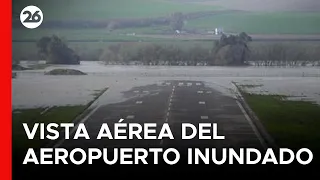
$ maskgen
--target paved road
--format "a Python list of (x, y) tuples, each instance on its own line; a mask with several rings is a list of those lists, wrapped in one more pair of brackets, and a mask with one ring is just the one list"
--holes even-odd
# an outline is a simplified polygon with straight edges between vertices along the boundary
[[(199, 81), (165, 81), (161, 83), (138, 87), (134, 87), (128, 91), (122, 92), (128, 100), (118, 103), (101, 106), (92, 113), (84, 122), (92, 140), (65, 140), (59, 147), (73, 148), (78, 147), (84, 148), (93, 147), (103, 148), (120, 147), (140, 147), (144, 148), (153, 147), (164, 147), (162, 148), (173, 147), (179, 149), (184, 150), (188, 147), (209, 148), (229, 147), (238, 148), (240, 147), (263, 148), (261, 143), (237, 102), (235, 98), (224, 95), (212, 88)], [(175, 139), (173, 140), (168, 138), (161, 140), (110, 140), (106, 139), (100, 140), (95, 139), (100, 129), (102, 123), (108, 123), (110, 129), (113, 134), (113, 123), (118, 123), (120, 119), (124, 119), (120, 123), (138, 123), (143, 125), (143, 123), (157, 123), (157, 134), (165, 122), (169, 124)], [(218, 123), (218, 135), (226, 136), (224, 140), (199, 140), (196, 138), (192, 140), (181, 140), (181, 123), (193, 123), (196, 127), (200, 123)]]

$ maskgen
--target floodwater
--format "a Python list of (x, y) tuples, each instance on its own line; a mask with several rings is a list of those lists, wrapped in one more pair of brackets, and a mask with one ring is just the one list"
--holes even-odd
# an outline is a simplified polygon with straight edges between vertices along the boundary
[[(188, 80), (203, 81), (209, 86), (228, 95), (233, 96), (234, 88), (233, 82), (237, 82), (240, 84), (255, 84), (260, 86), (246, 89), (251, 92), (270, 94), (279, 94), (293, 96), (299, 99), (314, 101), (320, 104), (320, 67), (283, 68), (269, 67), (211, 67), (199, 66), (195, 67), (185, 66), (176, 67), (156, 66), (118, 66), (104, 65), (99, 62), (81, 62), (81, 65), (59, 65), (51, 66), (43, 70), (19, 71), (16, 79), (12, 79), (12, 109), (23, 108), (42, 107), (58, 105), (74, 105), (85, 104), (91, 101), (94, 97), (95, 91), (108, 87), (107, 92), (101, 96), (96, 103), (100, 105), (120, 102), (126, 100), (121, 93), (134, 87), (158, 83), (165, 80)], [(56, 68), (69, 68), (81, 70), (89, 75), (83, 76), (52, 76), (44, 75), (44, 72)]]

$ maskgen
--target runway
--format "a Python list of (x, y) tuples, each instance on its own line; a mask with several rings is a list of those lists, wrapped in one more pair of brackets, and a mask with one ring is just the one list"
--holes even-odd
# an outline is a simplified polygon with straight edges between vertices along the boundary
[[(81, 148), (85, 149), (90, 147), (103, 148), (135, 147), (148, 148), (175, 148), (184, 151), (188, 148), (194, 147), (201, 148), (263, 148), (263, 143), (259, 136), (250, 123), (250, 119), (246, 117), (236, 98), (225, 95), (211, 87), (206, 86), (204, 82), (200, 81), (186, 81), (170, 80), (143, 86), (133, 87), (129, 90), (121, 93), (127, 99), (122, 102), (104, 105), (100, 106), (85, 119), (82, 121), (85, 125), (88, 132), (92, 138), (89, 140), (82, 139), (72, 140), (73, 139), (61, 141), (57, 147), (72, 148)], [(168, 139), (170, 138), (147, 140), (140, 139), (122, 140), (106, 139), (98, 140), (96, 138), (103, 123), (107, 123), (112, 133), (114, 123), (137, 123), (143, 126), (146, 123), (156, 123), (157, 127), (156, 132), (159, 133), (160, 129), (164, 123), (168, 123), (175, 139)], [(182, 123), (188, 123), (193, 124), (196, 128), (201, 123), (217, 123), (217, 134), (226, 137), (222, 140), (213, 139), (199, 140), (199, 135), (190, 140), (181, 139)]]
[[(91, 139), (72, 139), (73, 135), (77, 128), (71, 130), (71, 139), (63, 139), (56, 144), (55, 149), (65, 149), (69, 152), (82, 149), (83, 153), (70, 154), (78, 161), (83, 160), (81, 165), (73, 165), (69, 162), (69, 166), (60, 165), (56, 166), (28, 166), (22, 169), (33, 177), (36, 172), (58, 172), (58, 176), (62, 174), (71, 178), (81, 177), (85, 174), (91, 177), (109, 176), (114, 175), (122, 177), (126, 175), (132, 176), (132, 173), (149, 177), (149, 173), (171, 175), (171, 173), (181, 173), (185, 175), (191, 172), (198, 172), (223, 175), (230, 172), (235, 173), (248, 173), (260, 175), (272, 172), (283, 173), (289, 173), (295, 165), (288, 169), (275, 166), (264, 165), (260, 166), (238, 166), (238, 160), (247, 161), (246, 149), (256, 149), (263, 155), (267, 147), (261, 136), (244, 110), (237, 98), (225, 93), (212, 84), (199, 80), (165, 80), (140, 83), (131, 83), (132, 87), (127, 83), (122, 82), (120, 86), (115, 86), (108, 91), (98, 100), (96, 108), (78, 123), (84, 123)], [(168, 123), (175, 139), (166, 138), (160, 139), (110, 139), (106, 138), (96, 139), (101, 127), (104, 123), (108, 124), (111, 133), (113, 134), (115, 124), (130, 124), (135, 123), (143, 126), (148, 123), (156, 124), (154, 133), (156, 137), (164, 124)], [(217, 134), (225, 139), (206, 139), (199, 140), (199, 136), (189, 140), (181, 139), (181, 128), (183, 123), (189, 123), (198, 128), (201, 123), (217, 124)], [(90, 154), (89, 149), (98, 150), (104, 154), (92, 161), (86, 160), (91, 156), (97, 156), (97, 153)], [(155, 164), (155, 155), (153, 154), (155, 149), (161, 149), (157, 156), (158, 160)], [(175, 153), (165, 154), (171, 149), (176, 149), (179, 154), (179, 158)], [(126, 163), (136, 164), (138, 160), (140, 166), (121, 166)], [(193, 166), (186, 166), (190, 163), (200, 165), (197, 169)], [(216, 165), (214, 161), (225, 162), (224, 165)], [(229, 159), (233, 159), (234, 165), (229, 166)], [(168, 159), (172, 162), (178, 159), (174, 165), (168, 163)], [(128, 132), (120, 134), (128, 137)], [(200, 150), (202, 154), (196, 154), (196, 150)], [(154, 166), (144, 166), (144, 162)], [(107, 164), (115, 160), (116, 164)], [(208, 131), (207, 136), (214, 134)], [(148, 154), (145, 157), (141, 150)], [(235, 150), (233, 155), (229, 150)], [(205, 162), (211, 163), (204, 166)], [(254, 154), (251, 158), (257, 158)]]

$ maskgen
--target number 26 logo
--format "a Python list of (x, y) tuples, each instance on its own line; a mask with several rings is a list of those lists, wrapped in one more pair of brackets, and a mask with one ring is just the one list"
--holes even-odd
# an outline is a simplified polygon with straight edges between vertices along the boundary
[(21, 11), (20, 16), (20, 20), (23, 25), (27, 28), (32, 29), (36, 28), (40, 26), (43, 20), (43, 14), (41, 10), (38, 7), (34, 6), (27, 6)]

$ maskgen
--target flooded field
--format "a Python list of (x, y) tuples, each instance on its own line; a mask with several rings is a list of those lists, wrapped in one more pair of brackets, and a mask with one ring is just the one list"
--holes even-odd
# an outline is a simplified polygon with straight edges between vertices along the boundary
[[(106, 104), (121, 102), (127, 98), (123, 96), (122, 92), (138, 86), (159, 83), (166, 80), (189, 80), (202, 81), (216, 89), (231, 96), (234, 88), (233, 81), (245, 85), (257, 85), (246, 89), (252, 92), (268, 94), (277, 94), (293, 96), (296, 98), (314, 101), (320, 104), (320, 67), (289, 68), (261, 67), (184, 67), (146, 66), (107, 66), (103, 65), (98, 62), (82, 62), (81, 65), (63, 65), (51, 66), (42, 70), (35, 70), (21, 71), (17, 72), (17, 78), (12, 79), (12, 105), (13, 109), (61, 105), (70, 105), (85, 104), (92, 100), (96, 91), (108, 87), (109, 89), (98, 99), (97, 103)], [(88, 74), (84, 76), (54, 76), (44, 75), (45, 72), (56, 68), (70, 68), (80, 70)]]

